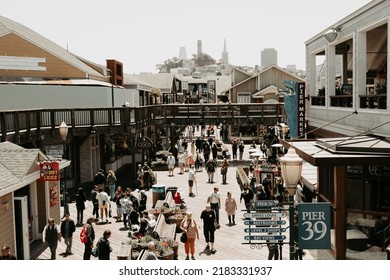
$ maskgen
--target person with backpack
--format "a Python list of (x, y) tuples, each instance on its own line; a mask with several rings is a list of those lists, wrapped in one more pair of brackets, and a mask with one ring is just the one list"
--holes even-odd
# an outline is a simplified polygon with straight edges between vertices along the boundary
[(94, 244), (93, 244), (95, 237), (95, 232), (93, 227), (94, 217), (92, 216), (90, 216), (87, 221), (83, 228), (85, 231), (86, 239), (84, 245), (85, 245), (83, 257), (83, 260), (90, 260), (91, 255)]
[(49, 218), (48, 220), (48, 224), (45, 226), (42, 234), (44, 243), (47, 242), (51, 253), (51, 260), (55, 260), (56, 258), (56, 251), (58, 244), (58, 242), (61, 242), (61, 232), (60, 227), (56, 224), (55, 223), (55, 219), (53, 218)]

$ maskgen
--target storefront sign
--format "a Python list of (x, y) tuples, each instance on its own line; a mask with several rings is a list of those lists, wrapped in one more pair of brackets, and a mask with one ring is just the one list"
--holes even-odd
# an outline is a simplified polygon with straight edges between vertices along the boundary
[(57, 185), (53, 185), (55, 186), (50, 187), (49, 191), (50, 199), (50, 207), (52, 207), (58, 204), (59, 196), (58, 197), (59, 191), (59, 189)]
[(59, 166), (58, 162), (53, 162), (49, 161), (51, 162), (41, 162), (39, 166), (40, 170), (40, 180), (43, 181), (59, 181), (60, 176), (59, 175)]

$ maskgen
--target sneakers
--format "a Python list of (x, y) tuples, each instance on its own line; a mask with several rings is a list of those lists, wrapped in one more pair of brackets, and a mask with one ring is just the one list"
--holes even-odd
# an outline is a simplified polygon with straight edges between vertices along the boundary
[(213, 248), (212, 247), (211, 251), (214, 255), (216, 252), (217, 251)]
[(190, 193), (189, 196), (190, 197), (195, 197), (195, 194), (194, 193)]
[(191, 260), (195, 260), (195, 257), (193, 256), (192, 255)]
[(205, 249), (205, 250), (209, 250), (210, 248), (208, 244)]
[(185, 259), (185, 260), (189, 260), (189, 256), (188, 255)]

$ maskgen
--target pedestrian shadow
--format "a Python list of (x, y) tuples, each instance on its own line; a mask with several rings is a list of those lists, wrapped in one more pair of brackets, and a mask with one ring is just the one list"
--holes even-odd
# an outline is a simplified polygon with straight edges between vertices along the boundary
[(214, 252), (209, 249), (204, 249), (203, 251), (199, 253), (199, 256), (203, 255), (201, 254), (206, 254), (208, 256), (212, 255), (216, 253), (216, 249)]

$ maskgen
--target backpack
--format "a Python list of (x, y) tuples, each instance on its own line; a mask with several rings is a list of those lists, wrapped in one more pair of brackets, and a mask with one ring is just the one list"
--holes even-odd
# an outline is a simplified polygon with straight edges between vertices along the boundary
[(86, 227), (84, 226), (81, 231), (80, 234), (80, 239), (81, 243), (87, 243), (88, 240), (86, 231)]

